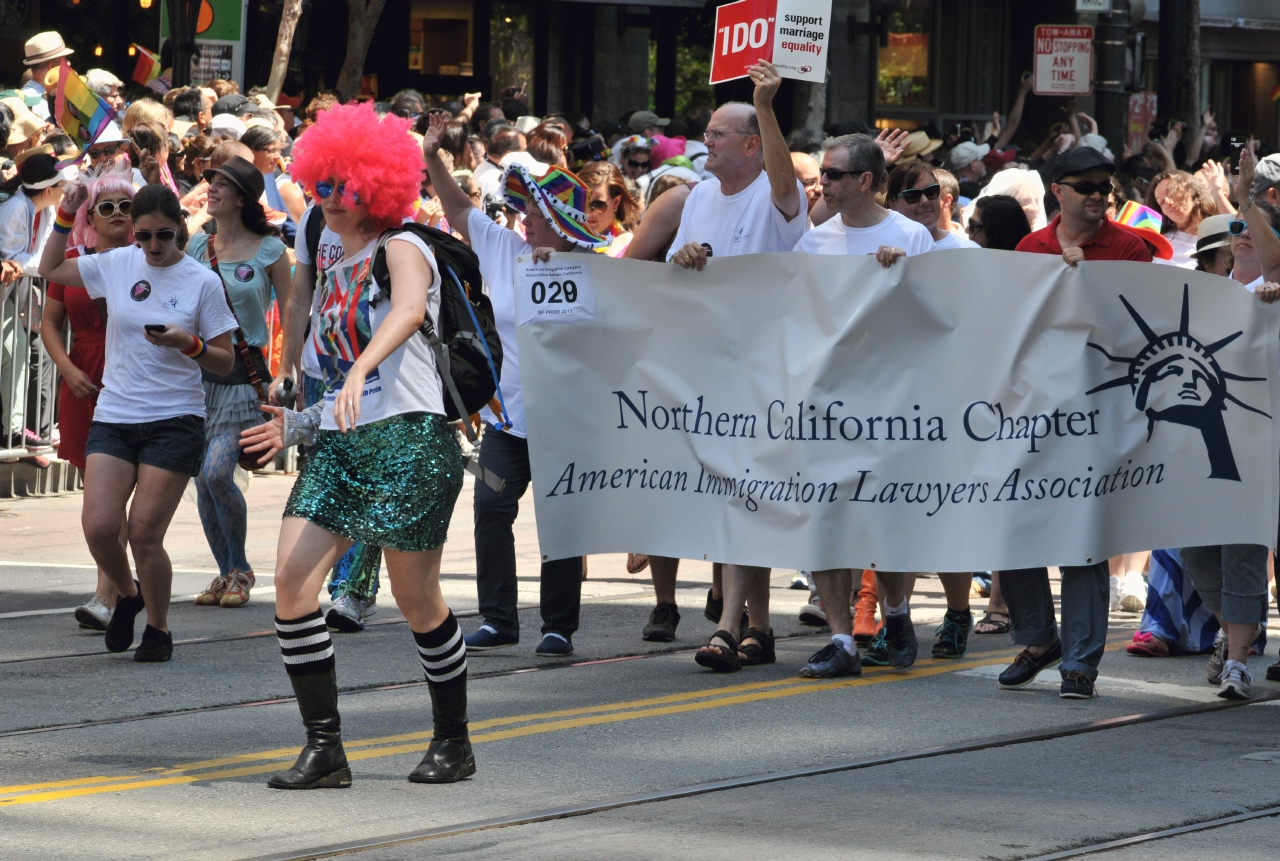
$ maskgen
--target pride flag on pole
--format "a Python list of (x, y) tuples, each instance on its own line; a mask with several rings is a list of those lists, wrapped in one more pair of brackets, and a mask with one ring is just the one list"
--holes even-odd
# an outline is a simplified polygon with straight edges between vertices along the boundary
[[(91, 90), (75, 72), (64, 57), (61, 63), (55, 101), (55, 114), (58, 124), (76, 143), (83, 154), (117, 116), (116, 112)], [(73, 159), (58, 166), (61, 167), (74, 163), (80, 159)]]
[(160, 56), (135, 43), (134, 47), (138, 55), (137, 63), (131, 79), (141, 85), (145, 86), (159, 76), (162, 70)]

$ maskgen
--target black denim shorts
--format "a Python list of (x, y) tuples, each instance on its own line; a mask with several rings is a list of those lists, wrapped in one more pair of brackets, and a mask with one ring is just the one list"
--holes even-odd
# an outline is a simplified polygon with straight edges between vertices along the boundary
[(145, 464), (183, 475), (196, 476), (200, 472), (205, 447), (204, 432), (204, 419), (193, 415), (186, 415), (157, 421), (138, 423), (111, 423), (92, 421), (85, 449), (86, 457), (93, 454), (104, 454), (135, 464)]

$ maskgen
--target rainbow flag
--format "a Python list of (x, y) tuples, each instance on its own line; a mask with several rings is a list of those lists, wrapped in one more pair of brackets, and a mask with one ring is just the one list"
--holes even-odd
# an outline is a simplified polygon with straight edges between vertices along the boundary
[[(55, 102), (55, 114), (58, 124), (73, 139), (83, 154), (117, 116), (116, 112), (91, 90), (73, 70), (65, 58), (61, 62)], [(77, 159), (67, 163), (74, 163)]]
[(158, 77), (162, 71), (160, 57), (156, 54), (151, 52), (142, 46), (135, 43), (133, 45), (138, 55), (137, 63), (131, 79), (138, 84), (145, 86)]
[(1140, 229), (1150, 229), (1160, 234), (1162, 224), (1162, 215), (1150, 208), (1132, 201), (1127, 201), (1117, 213), (1116, 221), (1128, 227)]
[(1280, 84), (1270, 91), (1269, 98), (1273, 101), (1280, 100)]

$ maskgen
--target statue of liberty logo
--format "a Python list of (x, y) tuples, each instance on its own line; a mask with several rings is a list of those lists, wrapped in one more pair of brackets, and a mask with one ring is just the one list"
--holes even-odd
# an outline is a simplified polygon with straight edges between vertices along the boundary
[(1200, 429), (1211, 467), (1210, 478), (1241, 481), (1226, 430), (1224, 416), (1228, 401), (1270, 419), (1268, 414), (1241, 401), (1228, 390), (1228, 381), (1247, 382), (1265, 382), (1267, 378), (1241, 376), (1222, 369), (1214, 355), (1244, 333), (1238, 331), (1207, 345), (1190, 334), (1189, 305), (1189, 285), (1184, 285), (1180, 324), (1176, 331), (1158, 334), (1123, 296), (1118, 297), (1147, 341), (1146, 346), (1133, 357), (1114, 356), (1100, 345), (1090, 342), (1089, 346), (1103, 354), (1109, 361), (1128, 365), (1127, 373), (1089, 390), (1087, 394), (1127, 385), (1134, 398), (1135, 408), (1147, 416), (1149, 441), (1157, 422), (1167, 422)]

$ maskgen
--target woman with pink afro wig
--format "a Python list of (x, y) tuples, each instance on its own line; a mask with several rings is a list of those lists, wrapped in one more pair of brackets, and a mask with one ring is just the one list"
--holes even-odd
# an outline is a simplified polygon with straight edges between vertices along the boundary
[(367, 205), (369, 217), (380, 231), (395, 226), (412, 213), (412, 205), (418, 198), (422, 172), (422, 154), (416, 141), (409, 135), (411, 121), (389, 114), (379, 119), (371, 103), (336, 106), (319, 114), (316, 121), (298, 140), (294, 147), (291, 174), (321, 206), (326, 195), (317, 193), (317, 183), (333, 182), (335, 186), (345, 186), (342, 201), (349, 206), (358, 198)]
[[(396, 230), (417, 198), (424, 160), (403, 119), (377, 116), (368, 104), (338, 106), (323, 112), (296, 144), (292, 175), (312, 194), (329, 230), (340, 237), (343, 257), (325, 268), (312, 303), (311, 326), (304, 349), (312, 351), (328, 392), (303, 413), (264, 405), (273, 420), (241, 433), (243, 450), (268, 460), (287, 445), (306, 443), (314, 446), (293, 488), (283, 516), (275, 575), (277, 634), (308, 740), (293, 766), (269, 777), (268, 786), (282, 790), (348, 787), (353, 779), (341, 741), (334, 652), (318, 596), (331, 567), (356, 543), (382, 550), (395, 599), (411, 630), (430, 691), (434, 736), (421, 763), (407, 778), (416, 783), (451, 783), (476, 773), (468, 732), (465, 645), (458, 623), (441, 594), (439, 576), (442, 547), (464, 474), (460, 449), (446, 418), (442, 387), (431, 346), (419, 332), (425, 321), (439, 322), (441, 280), (433, 248), (411, 229)], [(286, 315), (285, 343), (302, 343), (300, 314)], [(384, 252), (389, 279), (375, 277), (371, 263)]]
[[(75, 465), (83, 474), (86, 464), (85, 447), (104, 373), (106, 326), (97, 306), (84, 288), (49, 283), (41, 328), (41, 338), (60, 375), (58, 401), (59, 457)], [(76, 212), (66, 256), (72, 258), (133, 244), (132, 220), (129, 216), (134, 190), (129, 169), (108, 169), (87, 179), (88, 197)], [(104, 631), (119, 593), (100, 567), (94, 596), (74, 611), (81, 627)], [(69, 353), (66, 346), (63, 330), (69, 321), (73, 340)], [(121, 539), (127, 542), (126, 526), (122, 522)]]

